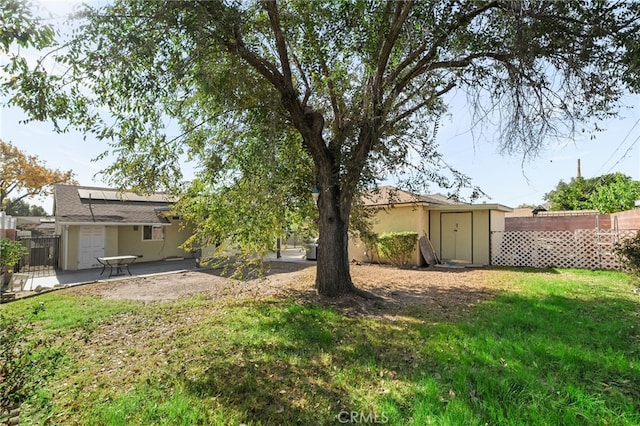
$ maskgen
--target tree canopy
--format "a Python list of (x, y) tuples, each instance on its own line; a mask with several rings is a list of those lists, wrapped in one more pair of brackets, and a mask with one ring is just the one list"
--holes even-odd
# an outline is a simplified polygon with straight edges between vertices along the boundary
[(557, 184), (556, 188), (543, 196), (551, 205), (551, 210), (596, 210), (604, 214), (628, 210), (634, 208), (636, 200), (640, 200), (640, 183), (621, 173), (614, 173), (590, 178), (575, 177), (568, 183), (561, 181)]
[(55, 33), (52, 25), (45, 22), (34, 4), (28, 0), (3, 0), (0, 4), (0, 65), (0, 94), (11, 93), (18, 99), (20, 92), (15, 92), (16, 87), (29, 92), (29, 100), (23, 99), (22, 106), (36, 119), (44, 119), (51, 116), (42, 115), (53, 109), (51, 91), (53, 87), (50, 83), (49, 75), (40, 63), (35, 66), (29, 63), (24, 53), (30, 49), (41, 50), (55, 45)]
[(633, 2), (493, 1), (440, 0), (371, 2), (358, 0), (298, 1), (210, 1), (117, 0), (97, 9), (85, 7), (65, 52), (55, 55), (67, 71), (48, 80), (44, 92), (37, 78), (16, 79), (9, 87), (15, 91), (14, 103), (41, 117), (64, 118), (74, 126), (110, 142), (117, 160), (109, 170), (118, 185), (150, 189), (158, 185), (173, 186), (180, 180), (179, 159), (184, 155), (199, 163), (199, 173), (179, 207), (199, 225), (201, 239), (231, 237), (251, 248), (263, 247), (283, 225), (289, 209), (310, 205), (311, 188), (318, 187), (319, 237), (317, 287), (322, 294), (333, 296), (357, 290), (350, 279), (347, 250), (349, 218), (358, 194), (391, 175), (404, 187), (421, 189), (433, 181), (453, 192), (472, 184), (466, 176), (448, 168), (438, 152), (436, 138), (439, 118), (447, 111), (445, 96), (456, 91), (466, 94), (475, 120), (498, 125), (497, 142), (505, 152), (531, 157), (555, 138), (574, 133), (576, 124), (614, 114), (617, 101), (626, 90), (638, 90), (639, 5)]
[(63, 183), (74, 183), (72, 170), (64, 171), (47, 168), (44, 161), (40, 160), (37, 156), (29, 156), (11, 144), (0, 140), (0, 191), (0, 210), (11, 211), (26, 198), (49, 195), (54, 184)]
[(22, 199), (14, 203), (10, 200), (8, 200), (7, 205), (9, 206), (5, 213), (11, 216), (46, 216), (47, 214), (43, 207), (35, 204), (31, 205)]

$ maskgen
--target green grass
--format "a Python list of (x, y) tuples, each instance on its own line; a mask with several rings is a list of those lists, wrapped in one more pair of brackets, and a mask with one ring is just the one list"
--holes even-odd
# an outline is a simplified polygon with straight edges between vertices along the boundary
[(46, 310), (35, 319), (36, 337), (49, 343), (31, 356), (40, 368), (31, 381), (31, 396), (22, 407), (22, 424), (142, 425), (275, 424), (340, 424), (339, 420), (389, 424), (482, 425), (639, 425), (640, 417), (640, 299), (630, 278), (620, 273), (567, 270), (540, 272), (495, 270), (495, 282), (502, 283), (492, 299), (443, 319), (415, 306), (393, 319), (350, 317), (327, 307), (288, 300), (216, 302), (199, 297), (169, 303), (149, 304), (66, 296), (54, 293), (1, 307), (6, 314), (21, 320), (28, 317), (34, 303), (44, 302)]

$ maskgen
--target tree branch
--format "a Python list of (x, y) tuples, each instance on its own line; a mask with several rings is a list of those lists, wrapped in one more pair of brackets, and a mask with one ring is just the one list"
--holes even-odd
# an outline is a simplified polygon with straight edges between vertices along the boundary
[[(415, 64), (404, 77), (397, 82), (391, 92), (391, 97), (395, 98), (398, 94), (402, 92), (409, 82), (418, 75), (422, 74), (427, 71), (428, 64), (436, 57), (439, 48), (443, 46), (452, 34), (459, 29), (465, 26), (476, 17), (493, 8), (501, 7), (498, 1), (492, 1), (466, 14), (461, 16), (452, 24), (444, 30), (440, 37), (436, 39), (427, 53), (421, 58)], [(427, 46), (423, 44), (413, 53), (408, 56), (396, 69), (392, 71), (387, 80), (391, 82), (396, 80), (404, 70), (408, 68), (419, 56), (418, 52), (423, 52)]]
[(223, 41), (224, 46), (231, 52), (235, 52), (258, 72), (266, 78), (279, 92), (283, 93), (284, 87), (284, 78), (275, 65), (246, 48), (239, 33), (237, 33), (235, 39)]
[(277, 48), (284, 74), (277, 68), (275, 64), (260, 56), (245, 46), (238, 23), (234, 23), (230, 33), (224, 34), (222, 39), (215, 31), (211, 35), (219, 39), (223, 46), (231, 53), (237, 55), (267, 80), (282, 96), (282, 104), (290, 114), (293, 124), (301, 134), (303, 141), (316, 163), (331, 163), (331, 154), (327, 148), (322, 137), (322, 131), (324, 124), (324, 117), (320, 113), (302, 104), (293, 85), (291, 70), (286, 47), (286, 42), (280, 26), (275, 1), (267, 1), (263, 4), (269, 15), (272, 29), (276, 38)]
[(312, 91), (311, 85), (304, 71), (302, 66), (294, 52), (294, 50), (289, 44), (289, 47), (292, 53), (293, 62), (297, 69), (298, 69), (299, 75), (304, 84), (305, 88), (305, 92), (304, 97), (302, 103), (306, 105), (308, 100), (311, 95)]
[[(378, 59), (374, 76), (370, 88), (371, 96), (370, 105), (362, 105), (365, 110), (370, 108), (371, 116), (365, 116), (357, 142), (351, 151), (351, 157), (348, 162), (351, 166), (346, 172), (343, 180), (342, 197), (342, 207), (350, 204), (362, 171), (372, 148), (379, 139), (376, 129), (379, 129), (382, 113), (384, 75), (388, 65), (389, 58), (409, 14), (413, 7), (413, 0), (395, 2), (394, 16), (389, 33), (385, 38), (378, 52)], [(385, 16), (390, 10), (388, 6), (385, 10)]]
[(387, 129), (392, 127), (401, 121), (410, 116), (422, 108), (430, 104), (435, 101), (443, 95), (447, 93), (455, 87), (457, 86), (454, 82), (450, 82), (447, 86), (433, 94), (428, 98), (403, 112), (387, 123), (384, 128)]
[(283, 81), (287, 90), (294, 90), (293, 86), (291, 69), (286, 42), (282, 29), (276, 0), (267, 0), (262, 3), (268, 14), (270, 23), (276, 42), (276, 46), (282, 69)]
[(340, 104), (338, 100), (338, 96), (326, 62), (324, 55), (320, 54), (322, 52), (318, 52), (318, 57), (320, 61), (321, 70), (327, 82), (327, 87), (329, 92), (329, 96), (332, 108), (334, 115), (334, 128), (337, 134), (340, 129), (342, 129), (343, 125), (342, 114)]
[(379, 53), (374, 82), (374, 87), (377, 92), (381, 91), (382, 83), (390, 55), (394, 47), (401, 32), (403, 26), (413, 6), (413, 0), (408, 0), (403, 2), (397, 1), (394, 17), (389, 34), (385, 38)]

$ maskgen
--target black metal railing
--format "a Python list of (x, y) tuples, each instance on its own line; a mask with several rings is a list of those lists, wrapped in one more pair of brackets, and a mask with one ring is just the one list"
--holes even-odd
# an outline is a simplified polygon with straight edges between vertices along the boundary
[(60, 239), (60, 235), (51, 235), (49, 236), (21, 237), (19, 240), (27, 248), (27, 252), (22, 258), (19, 264), (19, 271), (32, 274), (32, 276), (46, 276), (54, 274), (58, 267)]

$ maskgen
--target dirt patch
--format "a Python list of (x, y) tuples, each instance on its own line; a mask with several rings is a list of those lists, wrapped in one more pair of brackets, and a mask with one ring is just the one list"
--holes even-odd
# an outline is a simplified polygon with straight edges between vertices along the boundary
[(354, 283), (360, 288), (366, 290), (380, 298), (372, 300), (350, 296), (332, 299), (319, 296), (314, 289), (316, 266), (304, 263), (272, 262), (267, 277), (239, 280), (223, 277), (219, 271), (194, 271), (148, 277), (143, 277), (104, 282), (75, 287), (64, 290), (68, 294), (99, 296), (104, 298), (129, 299), (150, 302), (173, 300), (184, 297), (199, 295), (211, 300), (282, 298), (291, 298), (305, 302), (317, 303), (334, 307), (350, 315), (381, 316), (395, 316), (418, 307), (427, 308), (430, 313), (445, 317), (458, 316), (474, 305), (490, 298), (500, 286), (499, 280), (495, 280), (496, 271), (481, 269), (452, 271), (428, 269), (406, 270), (380, 265), (352, 265), (351, 272)]

